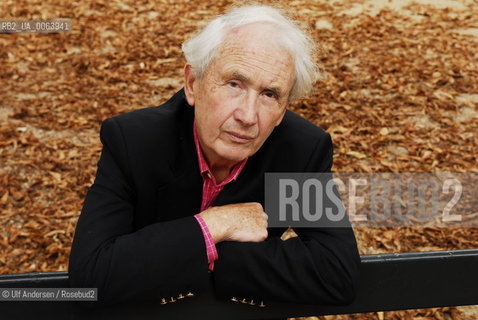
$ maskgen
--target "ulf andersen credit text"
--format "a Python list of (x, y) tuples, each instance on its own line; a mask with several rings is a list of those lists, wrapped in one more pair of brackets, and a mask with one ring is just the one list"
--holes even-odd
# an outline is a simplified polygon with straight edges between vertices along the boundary
[(97, 301), (97, 288), (3, 288), (1, 291), (0, 300), (7, 301), (76, 301), (80, 300), (93, 301)]

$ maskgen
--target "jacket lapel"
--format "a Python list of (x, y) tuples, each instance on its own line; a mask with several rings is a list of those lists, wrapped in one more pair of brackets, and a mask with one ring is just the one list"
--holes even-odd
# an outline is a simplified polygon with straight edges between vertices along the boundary
[(227, 184), (218, 197), (215, 202), (215, 205), (223, 205), (244, 202), (257, 202), (264, 204), (263, 194), (264, 186), (264, 177), (258, 165), (258, 159), (254, 156), (249, 159), (237, 179), (237, 180)]
[(174, 178), (157, 189), (157, 196), (158, 220), (162, 221), (176, 219), (193, 215), (199, 212), (201, 203), (202, 189), (202, 179), (199, 173), (199, 167), (193, 139), (193, 127), (194, 111), (186, 102), (184, 98), (178, 100), (180, 111), (179, 117), (182, 119), (177, 123), (181, 126), (178, 129), (179, 141), (179, 145), (174, 155), (170, 155), (170, 169), (172, 170)]

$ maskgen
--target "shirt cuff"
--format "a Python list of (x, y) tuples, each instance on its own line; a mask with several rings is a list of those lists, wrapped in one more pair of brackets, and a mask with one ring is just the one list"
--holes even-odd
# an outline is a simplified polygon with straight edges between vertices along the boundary
[(212, 272), (214, 268), (214, 261), (218, 259), (218, 255), (216, 247), (211, 234), (210, 233), (208, 228), (205, 222), (199, 214), (194, 215), (194, 216), (198, 222), (201, 228), (204, 238), (207, 252), (208, 268)]

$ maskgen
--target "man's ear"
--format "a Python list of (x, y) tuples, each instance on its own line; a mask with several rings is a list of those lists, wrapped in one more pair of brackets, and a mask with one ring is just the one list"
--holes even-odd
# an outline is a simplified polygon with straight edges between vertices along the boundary
[(184, 88), (186, 99), (187, 101), (190, 106), (194, 106), (195, 102), (194, 93), (194, 82), (196, 81), (196, 77), (194, 75), (192, 71), (192, 68), (190, 64), (186, 64), (184, 68), (184, 76), (185, 84)]

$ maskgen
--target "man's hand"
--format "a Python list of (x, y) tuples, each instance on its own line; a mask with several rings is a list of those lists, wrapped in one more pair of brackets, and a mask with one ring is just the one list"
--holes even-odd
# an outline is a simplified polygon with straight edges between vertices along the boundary
[(215, 244), (224, 241), (253, 242), (259, 242), (265, 240), (267, 236), (267, 221), (268, 217), (264, 211), (260, 203), (251, 202), (247, 203), (232, 204), (223, 206), (211, 207), (199, 213), (207, 225)]

